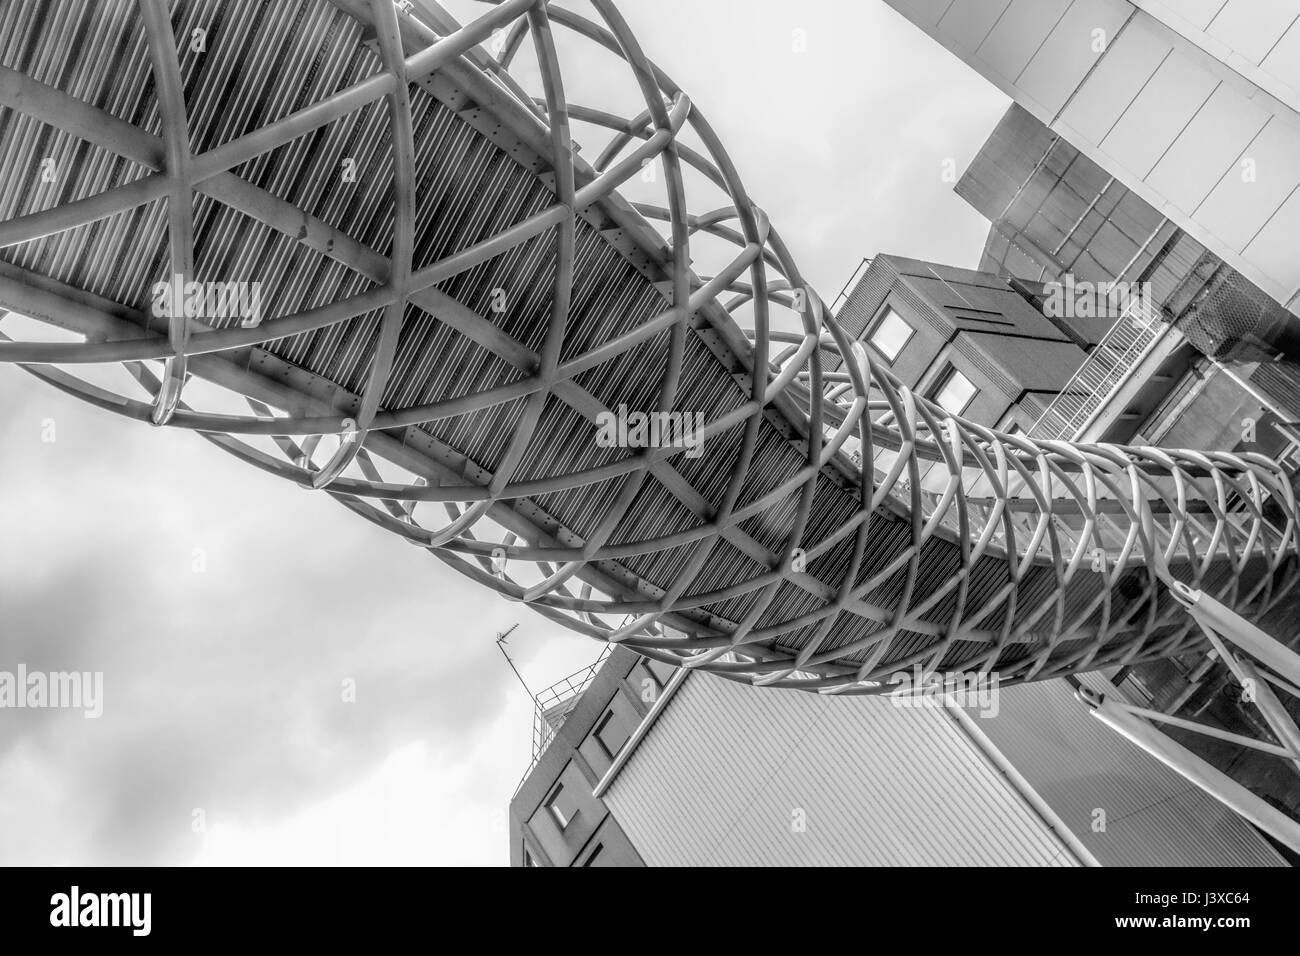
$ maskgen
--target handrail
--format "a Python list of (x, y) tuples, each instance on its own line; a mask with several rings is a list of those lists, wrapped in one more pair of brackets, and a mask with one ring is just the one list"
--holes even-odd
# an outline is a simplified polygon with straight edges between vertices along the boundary
[(1168, 329), (1158, 312), (1137, 300), (1132, 300), (1074, 374), (1029, 429), (1027, 434), (1034, 439), (1076, 440), (1085, 428), (1092, 423), (1118, 387), (1129, 378), (1133, 370), (1147, 355)]
[(833, 316), (838, 316), (840, 308), (848, 299), (860, 280), (860, 276), (873, 263), (873, 257), (864, 257), (848, 278), (831, 304), (830, 311)]

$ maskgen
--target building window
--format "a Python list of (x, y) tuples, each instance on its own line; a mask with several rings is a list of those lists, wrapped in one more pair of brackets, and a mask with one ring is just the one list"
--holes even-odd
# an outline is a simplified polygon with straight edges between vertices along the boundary
[(530, 851), (526, 843), (525, 844), (523, 850), (523, 867), (540, 867), (536, 859)]
[(975, 385), (964, 375), (949, 364), (928, 391), (927, 397), (951, 414), (961, 414), (970, 403), (977, 391)]
[(563, 784), (557, 784), (547, 799), (546, 806), (548, 811), (562, 831), (569, 825), (571, 818), (562, 807), (560, 802), (564, 789)]
[(892, 363), (915, 332), (890, 306), (886, 306), (879, 320), (870, 335), (869, 340), (887, 360)]
[(605, 713), (596, 726), (594, 736), (608, 757), (612, 760), (624, 746), (629, 736), (628, 730), (621, 721), (615, 720), (615, 712), (611, 709)]
[(581, 865), (583, 867), (588, 867), (593, 866), (596, 860), (603, 848), (603, 844), (597, 844), (596, 846)]

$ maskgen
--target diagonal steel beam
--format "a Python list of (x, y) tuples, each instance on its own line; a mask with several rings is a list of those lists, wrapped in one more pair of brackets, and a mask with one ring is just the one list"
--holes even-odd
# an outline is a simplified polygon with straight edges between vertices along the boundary
[(173, 354), (167, 358), (161, 384), (154, 406), (153, 421), (155, 425), (165, 425), (177, 408), (186, 376), (187, 360), (186, 350), (190, 334), (189, 318), (183, 306), (185, 285), (194, 277), (194, 233), (189, 130), (177, 49), (165, 0), (139, 0), (141, 15), (144, 22), (153, 69), (153, 76), (164, 130), (166, 176), (170, 187), (167, 196), (168, 232), (171, 249), (171, 285), (173, 289), (168, 318), (168, 338)]

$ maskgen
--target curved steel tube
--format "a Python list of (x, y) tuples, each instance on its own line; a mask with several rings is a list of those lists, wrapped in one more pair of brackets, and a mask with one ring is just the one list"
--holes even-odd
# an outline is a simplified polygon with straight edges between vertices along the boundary
[[(291, 309), (249, 328), (171, 316), (165, 337), (154, 330), (137, 288), (110, 309), (51, 275), (9, 286), (0, 270), (0, 300), (18, 310), (45, 303), (57, 320), (88, 322), (86, 343), (0, 342), (0, 361), (17, 363), (55, 387), (128, 418), (195, 430), (244, 462), (306, 487), (321, 488), (348, 508), (511, 599), (593, 638), (629, 644), (657, 658), (760, 684), (846, 694), (885, 693), (896, 671), (974, 671), (1013, 683), (1166, 656), (1202, 642), (1165, 590), (1172, 579), (1206, 590), (1242, 613), (1261, 614), (1297, 582), (1297, 507), (1285, 472), (1259, 455), (1029, 440), (961, 419), (914, 393), (843, 331), (758, 206), (699, 107), (645, 55), (612, 0), (592, 0), (602, 24), (541, 0), (508, 0), (465, 27), (429, 8), (398, 12), (388, 0), (334, 0), (359, 48), (373, 38), (369, 74), (205, 151), (184, 97), (199, 63), (178, 55), (175, 28), (193, 14), (189, 3), (140, 0), (163, 136), (0, 64), (0, 147), (17, 150), (16, 118), (34, 119), (136, 163), (144, 178), (86, 185), (78, 202), (18, 212), (0, 225), (0, 255), (33, 248), (161, 197), (167, 202), (168, 276), (194, 277), (196, 244), (228, 241), (194, 213), (199, 195), (345, 266), (367, 284), (326, 303)], [(422, 264), (421, 187), (428, 170), (421, 121), (433, 103), (488, 119), (473, 129), (544, 184), (548, 201)], [(394, 206), (387, 241), (361, 242), (317, 208), (298, 205), (244, 178), (251, 163), (384, 100)], [(726, 461), (693, 465), (683, 447), (648, 447), (601, 459), (579, 451), (534, 470), (547, 445), (573, 441), (617, 404), (588, 384), (593, 373), (636, 356), (653, 359), (640, 407), (659, 415), (700, 411), (707, 417), (697, 437)], [(349, 329), (378, 314), (362, 387), (274, 388), (231, 367), (283, 363), (276, 345), (296, 336)], [(545, 248), (550, 284), (543, 326), (516, 328), (476, 311), (441, 286), (523, 249)], [(509, 374), (434, 397), (394, 403), (410, 367), (427, 357), (406, 337), (414, 309), (493, 355)], [(562, 29), (621, 61), (641, 99), (630, 119), (603, 108), (567, 103), (555, 32)], [(597, 233), (659, 293), (662, 309), (620, 326), (617, 305), (577, 293), (593, 262), (589, 237)], [(492, 467), (442, 440), (429, 428), (515, 408)], [(247, 396), (249, 416), (193, 410), (180, 399), (187, 373), (219, 381)], [(82, 381), (57, 364), (121, 363), (149, 395), (143, 402)], [(666, 201), (629, 203), (617, 192), (651, 161), (664, 170)], [(729, 204), (689, 212), (687, 169), (726, 194)], [(572, 122), (613, 134), (591, 166), (575, 151)], [(509, 72), (530, 39), (543, 95), (531, 97)], [(711, 277), (692, 271), (702, 241), (734, 246)], [(586, 502), (580, 520), (563, 521), (546, 509), (567, 496)], [(323, 465), (312, 459), (321, 434), (345, 436)], [(446, 522), (427, 528), (415, 514), (419, 503), (445, 510)], [(230, 2), (228, 19), (254, 21), (254, 2)], [(774, 328), (773, 306), (795, 314), (796, 331)], [(270, 436), (282, 458), (233, 436)], [(496, 59), (476, 45), (504, 30)], [(557, 408), (584, 423), (556, 432)], [(696, 394), (720, 396), (712, 407), (693, 409)], [(469, 135), (449, 120), (444, 136)], [(164, 361), (161, 379), (142, 363)]]

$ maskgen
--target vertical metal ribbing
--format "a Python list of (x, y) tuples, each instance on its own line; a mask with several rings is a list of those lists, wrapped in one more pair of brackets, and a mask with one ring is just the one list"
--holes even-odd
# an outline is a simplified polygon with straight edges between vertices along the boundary
[[(646, 115), (652, 119), (656, 130), (667, 135), (666, 144), (661, 153), (667, 179), (672, 230), (672, 305), (675, 315), (670, 331), (670, 341), (657, 407), (658, 412), (670, 412), (674, 406), (681, 378), (686, 335), (686, 323), (690, 316), (690, 267), (689, 234), (685, 222), (686, 216), (685, 193), (676, 143), (676, 131), (664, 102), (665, 96), (653, 79), (644, 57), (617, 11), (599, 2), (596, 7), (619, 38), (623, 53), (634, 71), (647, 106)], [(583, 558), (569, 562), (524, 593), (524, 600), (532, 602), (547, 594), (586, 566), (589, 558), (597, 555), (624, 518), (650, 473), (648, 467), (639, 469), (623, 479), (616, 501), (584, 543)], [(638, 616), (609, 635), (609, 641), (616, 642), (653, 627), (660, 615)], [(545, 39), (545, 56), (549, 62), (555, 62), (554, 46), (548, 24)]]
[(544, 5), (540, 4), (529, 9), (526, 15), (533, 40), (545, 94), (553, 187), (562, 214), (555, 224), (555, 273), (550, 321), (535, 371), (540, 387), (528, 396), (503, 456), (488, 484), (488, 495), (468, 506), (459, 517), (443, 528), (430, 533), (430, 546), (437, 547), (458, 536), (478, 522), (499, 499), (522, 459), (554, 386), (571, 305), (576, 247), (576, 206), (572, 143), (560, 69)]
[(415, 148), (412, 115), (405, 61), (396, 13), (391, 0), (372, 0), (371, 8), (383, 68), (393, 79), (388, 101), (390, 138), (393, 160), (393, 232), (388, 283), (392, 301), (386, 306), (371, 367), (355, 420), (344, 432), (338, 450), (312, 477), (313, 488), (323, 488), (332, 483), (356, 458), (372, 425), (393, 369), (406, 306), (413, 267), (416, 194)]

